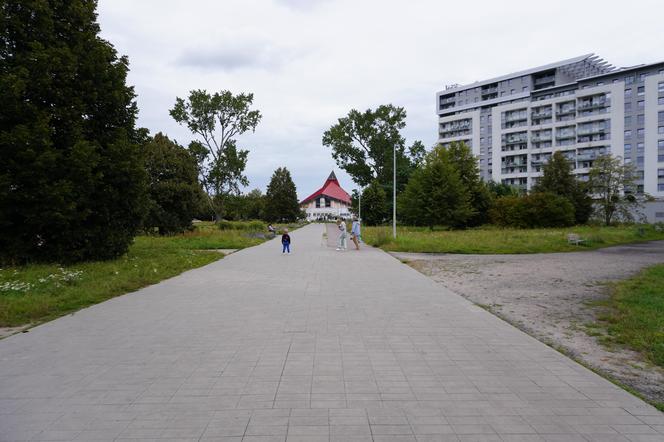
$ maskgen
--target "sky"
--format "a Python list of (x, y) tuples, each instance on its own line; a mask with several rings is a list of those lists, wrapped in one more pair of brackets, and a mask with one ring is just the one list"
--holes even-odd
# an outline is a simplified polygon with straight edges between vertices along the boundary
[(289, 168), (301, 199), (318, 189), (333, 169), (347, 192), (357, 187), (348, 175), (336, 166), (329, 149), (321, 144), (322, 134), (353, 108), (362, 111), (388, 103), (406, 108), (407, 126), (402, 132), (409, 144), (418, 139), (432, 147), (437, 139), (436, 93), (450, 83), (466, 84), (592, 52), (618, 67), (664, 60), (664, 2), (651, 0), (629, 2), (607, 1), (481, 1), (407, 0), (99, 0), (98, 13), (103, 37), (112, 43), (120, 55), (128, 55), (131, 69), (127, 82), (135, 88), (139, 110), (138, 124), (154, 133), (161, 132), (185, 145), (196, 138), (168, 115), (177, 97), (185, 98), (190, 90), (254, 92), (254, 107), (264, 115), (255, 132), (238, 137), (239, 146), (250, 151), (246, 171), (250, 184), (247, 190), (258, 188), (264, 191), (276, 167)]

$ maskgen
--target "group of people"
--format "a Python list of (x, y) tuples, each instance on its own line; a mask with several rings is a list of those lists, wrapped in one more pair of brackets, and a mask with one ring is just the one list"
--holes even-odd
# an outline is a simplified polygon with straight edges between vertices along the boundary
[[(349, 232), (347, 230), (347, 225), (345, 221), (340, 218), (337, 218), (337, 225), (339, 232), (336, 251), (347, 250), (347, 240)], [(357, 250), (360, 250), (361, 233), (360, 228), (360, 223), (358, 218), (354, 216), (352, 223), (350, 234), (350, 237), (354, 244)], [(288, 233), (288, 229), (285, 228), (281, 237), (282, 249), (282, 254), (286, 253), (290, 254), (291, 237)], [(272, 236), (276, 235), (276, 230), (271, 223), (268, 227), (268, 231)]]
[[(339, 234), (336, 251), (347, 250), (347, 242), (348, 234), (346, 222), (339, 218), (337, 220), (337, 226), (339, 230)], [(360, 249), (359, 244), (361, 240), (360, 223), (358, 218), (354, 216), (352, 223), (350, 234), (350, 237), (356, 247), (356, 251)]]

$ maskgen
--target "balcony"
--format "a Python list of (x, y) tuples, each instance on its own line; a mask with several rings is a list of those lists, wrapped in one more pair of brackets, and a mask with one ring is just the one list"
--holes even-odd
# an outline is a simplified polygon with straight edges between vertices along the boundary
[(598, 154), (593, 152), (594, 153), (590, 153), (578, 154), (576, 158), (577, 160), (578, 161), (590, 161), (594, 160), (599, 156)]
[(559, 109), (556, 112), (556, 116), (563, 116), (572, 115), (576, 113), (576, 108), (572, 107), (571, 108)]
[(552, 118), (553, 115), (552, 112), (539, 112), (535, 113), (535, 112), (531, 114), (531, 119), (535, 120), (536, 119), (541, 119)]
[(608, 130), (604, 127), (590, 127), (586, 128), (578, 128), (577, 131), (577, 135), (579, 136), (583, 136), (601, 134), (606, 134)]
[(491, 87), (484, 87), (482, 88), (481, 93), (483, 95), (493, 94), (498, 92), (498, 87), (496, 86), (489, 86)]
[(605, 98), (601, 100), (595, 100), (591, 101), (581, 102), (578, 105), (578, 110), (581, 111), (587, 111), (591, 110), (600, 109), (608, 106), (608, 102)]
[(564, 133), (560, 133), (556, 134), (555, 139), (557, 140), (561, 140), (572, 139), (576, 137), (576, 134), (573, 132), (568, 132)]
[(527, 115), (511, 114), (506, 114), (505, 117), (505, 122), (508, 123), (516, 122), (521, 121), (527, 121)]
[(549, 135), (533, 135), (531, 138), (531, 142), (536, 143), (552, 141), (552, 137), (551, 134), (547, 134)]

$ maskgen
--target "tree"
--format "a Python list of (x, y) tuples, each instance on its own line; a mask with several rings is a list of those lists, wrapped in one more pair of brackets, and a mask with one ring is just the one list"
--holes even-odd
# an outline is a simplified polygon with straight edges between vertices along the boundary
[(384, 222), (389, 212), (386, 193), (380, 183), (376, 180), (374, 180), (362, 191), (362, 222), (367, 225), (378, 225)]
[(144, 147), (145, 166), (148, 176), (148, 190), (149, 196), (148, 213), (144, 222), (144, 227), (149, 230), (156, 228), (161, 235), (179, 233), (192, 228), (191, 222), (197, 213), (201, 189), (198, 179), (196, 159), (184, 148), (161, 133), (157, 133)]
[(393, 151), (396, 147), (397, 161), (397, 190), (403, 189), (410, 175), (422, 159), (425, 151), (424, 146), (420, 141), (415, 141), (410, 148), (406, 149), (404, 140), (399, 131), (405, 127), (406, 113), (404, 109), (390, 104), (380, 106), (374, 111), (369, 109), (362, 113), (354, 109), (324, 133), (322, 143), (332, 149), (332, 155), (338, 166), (347, 172), (359, 186), (364, 187), (376, 180), (384, 186), (391, 186), (393, 179)]
[(225, 195), (239, 192), (241, 186), (249, 185), (244, 173), (248, 154), (247, 150), (238, 149), (235, 137), (256, 129), (261, 117), (259, 110), (250, 110), (253, 100), (253, 93), (233, 95), (230, 91), (223, 91), (210, 95), (206, 90), (191, 90), (187, 101), (178, 97), (170, 114), (178, 124), (187, 126), (192, 133), (199, 136), (200, 140), (190, 143), (189, 148), (197, 161), (201, 181), (207, 193), (217, 197), (210, 199), (212, 207), (215, 212), (217, 219), (221, 219)]
[(492, 203), (491, 199), (491, 195), (486, 184), (481, 180), (477, 157), (473, 156), (470, 148), (463, 142), (452, 142), (447, 149), (452, 163), (458, 171), (461, 180), (464, 187), (468, 190), (470, 198), (470, 203), (474, 211), (474, 215), (466, 222), (470, 226), (477, 226), (486, 223), (489, 218), (488, 213)]
[(622, 158), (605, 155), (597, 158), (589, 172), (589, 186), (596, 199), (597, 215), (603, 219), (604, 223), (608, 226), (617, 218), (624, 221), (633, 221), (633, 212), (642, 205), (633, 194), (636, 172), (634, 167), (630, 164), (623, 164)]
[(265, 197), (259, 189), (255, 189), (247, 194), (235, 195), (231, 195), (227, 196), (224, 208), (224, 219), (233, 220), (252, 220), (262, 219), (265, 205)]
[(264, 217), (268, 221), (293, 222), (297, 220), (300, 215), (300, 210), (297, 196), (296, 187), (292, 179), (289, 171), (285, 167), (276, 169), (272, 176), (268, 186), (265, 201)]
[(592, 213), (592, 199), (589, 194), (588, 186), (584, 183), (577, 180), (572, 172), (572, 166), (570, 162), (561, 151), (557, 151), (552, 156), (548, 163), (544, 165), (542, 170), (543, 174), (536, 185), (532, 188), (534, 192), (544, 192), (562, 196), (568, 199), (573, 205), (576, 224), (583, 224), (587, 222)]
[(113, 258), (125, 253), (139, 227), (144, 213), (145, 180), (138, 143), (145, 132), (134, 129), (137, 110), (133, 88), (126, 85), (128, 58), (118, 56), (112, 45), (99, 37), (100, 28), (96, 20), (96, 1), (74, 0), (63, 2), (28, 0), (7, 0), (2, 3), (0, 19), (0, 160), (0, 260), (9, 262), (42, 261), (75, 261)]
[(436, 225), (444, 225), (452, 227), (465, 227), (469, 221), (476, 213), (472, 206), (470, 192), (465, 186), (449, 150), (437, 145), (426, 157), (423, 166), (414, 172), (412, 176), (400, 198), (400, 216), (407, 224), (426, 226), (432, 228)]

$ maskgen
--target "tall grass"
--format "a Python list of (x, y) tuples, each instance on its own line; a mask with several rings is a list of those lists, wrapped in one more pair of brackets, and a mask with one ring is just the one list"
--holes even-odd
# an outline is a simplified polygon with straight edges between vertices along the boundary
[(49, 265), (42, 264), (0, 268), (0, 327), (17, 326), (32, 323), (38, 323), (76, 311), (83, 308), (177, 275), (186, 270), (202, 266), (222, 258), (222, 254), (209, 250), (214, 249), (238, 249), (262, 243), (262, 238), (248, 236), (247, 231), (233, 230), (222, 230), (212, 223), (200, 223), (194, 231), (172, 236), (138, 236), (126, 255), (115, 260), (83, 263), (69, 266)]
[[(411, 252), (483, 254), (512, 254), (562, 252), (589, 250), (615, 245), (653, 240), (664, 240), (664, 233), (648, 225), (631, 225), (612, 227), (590, 226), (579, 226), (568, 228), (534, 229), (515, 229), (487, 227), (457, 231), (414, 227), (398, 227), (396, 240), (392, 238), (391, 227), (364, 227), (362, 234), (364, 241), (371, 245), (390, 251)], [(567, 242), (568, 233), (575, 233), (586, 240), (582, 245), (572, 245)]]
[(601, 315), (600, 319), (607, 327), (609, 342), (625, 345), (645, 355), (646, 359), (660, 367), (664, 367), (664, 264), (660, 264), (645, 269), (634, 277), (618, 282), (612, 287), (610, 299), (600, 304), (607, 307), (607, 313)]

